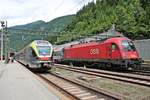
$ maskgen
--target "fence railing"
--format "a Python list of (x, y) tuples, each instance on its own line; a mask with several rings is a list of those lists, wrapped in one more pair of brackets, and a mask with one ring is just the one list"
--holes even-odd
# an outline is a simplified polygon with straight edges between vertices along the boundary
[(139, 53), (141, 58), (144, 60), (150, 60), (150, 39), (146, 39), (144, 40), (135, 40), (134, 42), (137, 49)]

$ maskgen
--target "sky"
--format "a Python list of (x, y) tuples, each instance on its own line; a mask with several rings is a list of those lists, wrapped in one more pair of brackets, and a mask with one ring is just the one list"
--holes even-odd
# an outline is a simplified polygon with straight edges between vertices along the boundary
[(74, 14), (79, 10), (85, 5), (94, 0), (0, 0), (0, 21), (7, 21), (8, 25), (8, 27), (17, 25), (21, 25), (33, 22), (38, 20), (42, 20), (46, 22), (47, 22), (55, 18), (66, 15)]

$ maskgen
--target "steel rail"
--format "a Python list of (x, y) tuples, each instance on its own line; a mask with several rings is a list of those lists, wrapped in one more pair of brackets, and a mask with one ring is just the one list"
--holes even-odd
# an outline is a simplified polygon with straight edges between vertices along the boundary
[(60, 68), (76, 72), (78, 72), (91, 75), (102, 77), (111, 79), (121, 81), (130, 83), (135, 84), (141, 85), (144, 86), (150, 87), (150, 78), (145, 76), (139, 75), (127, 74), (126, 72), (125, 74), (123, 73), (114, 72), (99, 70), (91, 69), (81, 68), (73, 67), (69, 67), (66, 65), (58, 65), (57, 63), (57, 67)]
[[(44, 75), (46, 74), (39, 74), (37, 75), (46, 81), (50, 83), (51, 83), (62, 91), (63, 91), (69, 95), (73, 98), (77, 100), (82, 100), (83, 98), (83, 100), (89, 97), (90, 99), (91, 100), (93, 97), (93, 100), (118, 100), (122, 99), (122, 96), (121, 95), (113, 94), (109, 92), (93, 87), (86, 84), (81, 83), (76, 81), (74, 81), (68, 78), (63, 77), (59, 75), (52, 73), (47, 73), (49, 74)], [(55, 80), (50, 77), (49, 75), (53, 75), (55, 78), (56, 76)], [(61, 79), (62, 80), (64, 81), (56, 80), (57, 78)], [(79, 89), (80, 91), (77, 90)], [(85, 92), (82, 91), (87, 91)], [(83, 92), (83, 93), (82, 93), (79, 92)], [(77, 93), (81, 93), (80, 94), (79, 94)], [(67, 84), (64, 84), (65, 83)]]

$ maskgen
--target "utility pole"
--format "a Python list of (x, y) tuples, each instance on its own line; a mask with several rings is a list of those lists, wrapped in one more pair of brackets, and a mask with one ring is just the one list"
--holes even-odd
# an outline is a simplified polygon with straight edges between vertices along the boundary
[(5, 24), (5, 29), (4, 42), (4, 49), (5, 53), (4, 51), (5, 55), (5, 63), (7, 63), (8, 59), (8, 55), (9, 51), (8, 48), (9, 36), (7, 28), (7, 20)]
[(3, 34), (4, 30), (3, 30), (5, 26), (4, 23), (4, 21), (0, 21), (1, 23), (2, 30), (1, 35), (1, 63), (3, 60)]

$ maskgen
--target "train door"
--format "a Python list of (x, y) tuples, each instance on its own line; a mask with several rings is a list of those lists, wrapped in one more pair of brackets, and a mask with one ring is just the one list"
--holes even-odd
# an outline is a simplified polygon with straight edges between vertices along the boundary
[(107, 59), (111, 59), (111, 44), (109, 43), (107, 43), (105, 44), (106, 48), (106, 57)]
[(109, 50), (110, 54), (110, 58), (113, 59), (119, 59), (121, 55), (120, 52), (118, 45), (114, 44), (116, 43), (111, 43), (110, 52)]

